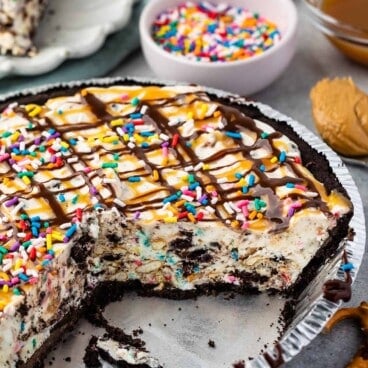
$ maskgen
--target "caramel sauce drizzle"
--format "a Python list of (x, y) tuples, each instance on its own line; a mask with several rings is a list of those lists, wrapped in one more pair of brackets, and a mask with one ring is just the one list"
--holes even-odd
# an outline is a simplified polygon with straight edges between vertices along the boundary
[[(119, 141), (123, 144), (123, 148), (106, 148), (101, 142), (94, 145), (89, 153), (80, 153), (75, 147), (70, 146), (71, 157), (77, 157), (78, 162), (86, 167), (90, 166), (87, 159), (97, 152), (101, 161), (109, 154), (132, 155), (144, 163), (144, 167), (140, 169), (128, 170), (118, 175), (122, 182), (130, 176), (137, 175), (148, 180), (154, 169), (158, 171), (160, 188), (141, 194), (137, 193), (136, 198), (144, 200), (130, 203), (120, 211), (127, 215), (136, 212), (139, 208), (148, 210), (159, 209), (162, 205), (163, 198), (159, 195), (153, 199), (147, 199), (161, 192), (171, 194), (176, 192), (178, 188), (169, 184), (165, 178), (164, 171), (168, 169), (174, 170), (189, 166), (194, 166), (201, 162), (205, 164), (214, 164), (228, 155), (242, 154), (244, 162), (252, 162), (249, 172), (254, 173), (258, 180), (255, 186), (246, 194), (241, 193), (237, 187), (224, 188), (219, 184), (217, 175), (212, 174), (213, 170), (201, 171), (201, 175), (196, 175), (196, 179), (202, 187), (212, 186), (219, 195), (219, 199), (215, 207), (215, 217), (203, 219), (209, 221), (225, 220), (230, 217), (224, 218), (219, 209), (225, 202), (246, 199), (252, 200), (256, 197), (266, 196), (268, 204), (265, 213), (265, 218), (272, 222), (272, 231), (279, 231), (287, 227), (290, 218), (282, 214), (279, 197), (275, 193), (275, 188), (290, 183), (306, 185), (310, 190), (316, 190), (313, 181), (305, 177), (293, 160), (288, 157), (283, 165), (298, 177), (288, 176), (280, 178), (269, 178), (266, 172), (272, 172), (278, 165), (266, 171), (259, 170), (265, 160), (253, 158), (250, 154), (256, 149), (265, 147), (272, 148), (271, 156), (279, 156), (281, 151), (273, 145), (273, 140), (282, 137), (281, 133), (274, 131), (266, 138), (261, 139), (262, 130), (258, 128), (254, 120), (244, 115), (235, 108), (218, 104), (217, 109), (221, 114), (221, 120), (226, 130), (237, 132), (247, 129), (256, 133), (256, 139), (253, 145), (247, 146), (239, 139), (231, 143), (231, 147), (222, 149), (203, 159), (199, 158), (191, 148), (184, 143), (200, 138), (206, 131), (195, 130), (191, 136), (184, 138), (180, 133), (180, 125), (172, 126), (168, 125), (169, 120), (159, 111), (163, 108), (172, 107), (178, 111), (186, 111), (191, 112), (196, 103), (212, 103), (204, 93), (184, 93), (155, 100), (151, 97), (143, 98), (133, 111), (138, 112), (144, 104), (148, 107), (143, 117), (144, 122), (153, 125), (157, 134), (163, 133), (172, 137), (179, 133), (178, 149), (168, 148), (175, 159), (176, 163), (169, 163), (165, 166), (153, 164), (147, 157), (149, 153), (153, 153), (160, 149), (160, 144), (152, 144), (147, 148), (138, 147), (128, 148), (119, 135), (116, 127), (111, 126), (111, 120), (120, 118), (127, 119), (131, 113), (114, 116), (107, 111), (107, 104), (103, 102), (88, 89), (82, 93), (81, 102), (81, 111), (86, 110), (92, 112), (96, 117), (96, 121), (62, 125), (54, 124), (50, 118), (45, 118), (46, 126), (42, 127), (38, 125), (38, 119), (30, 117), (23, 107), (17, 108), (16, 112), (21, 114), (40, 129), (54, 129), (64, 140), (66, 133), (74, 132), (77, 136), (86, 129), (95, 129), (106, 126), (119, 137)], [(15, 192), (18, 196), (26, 198), (32, 196), (45, 199), (55, 216), (52, 220), (52, 224), (58, 226), (70, 220), (71, 215), (65, 213), (61, 205), (55, 198), (55, 194), (71, 192), (81, 188), (83, 186), (50, 192), (46, 186), (53, 178), (43, 183), (32, 182), (33, 187), (38, 187), (38, 194), (31, 194), (29, 188)], [(70, 181), (78, 175), (82, 176), (85, 183), (91, 190), (93, 186), (92, 179), (98, 177), (103, 178), (105, 175), (102, 169), (94, 169), (89, 175), (80, 170), (76, 171), (65, 159), (65, 166), (72, 174), (59, 180), (63, 181)], [(301, 194), (291, 193), (290, 198), (303, 198), (303, 205), (295, 211), (314, 206), (327, 212), (326, 204), (319, 197), (311, 199)], [(108, 183), (103, 184), (112, 194), (111, 198), (105, 199), (97, 193), (96, 196), (103, 207), (112, 207), (112, 197), (118, 196), (114, 186)], [(0, 203), (0, 205), (10, 199), (7, 195)], [(14, 179), (15, 175), (7, 173), (6, 177)], [(226, 167), (221, 165), (214, 168), (218, 170)], [(205, 121), (213, 117), (209, 116), (201, 119)], [(159, 88), (149, 91), (153, 94)], [(46, 170), (40, 166), (39, 172)], [(33, 142), (28, 142), (26, 147), (30, 146)], [(55, 169), (46, 169), (52, 173)], [(138, 95), (139, 90), (133, 94)], [(91, 207), (90, 203), (87, 208)]]

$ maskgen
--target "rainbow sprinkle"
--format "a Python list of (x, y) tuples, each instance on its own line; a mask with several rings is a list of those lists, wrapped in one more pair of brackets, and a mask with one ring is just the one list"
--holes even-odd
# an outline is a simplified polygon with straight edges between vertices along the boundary
[(280, 33), (275, 24), (256, 13), (240, 7), (234, 7), (221, 3), (217, 5), (206, 1), (195, 3), (187, 1), (179, 5), (175, 8), (171, 8), (159, 14), (152, 26), (152, 32), (155, 42), (165, 50), (173, 54), (184, 56), (192, 60), (211, 62), (220, 62), (246, 59), (253, 56), (261, 54), (276, 44), (280, 39)]
[[(91, 134), (76, 134), (73, 130), (59, 133), (55, 123), (44, 119), (45, 114), (64, 121), (73, 114), (64, 105), (62, 111), (34, 105), (24, 108), (29, 113), (23, 127), (0, 131), (0, 164), (9, 171), (2, 179), (2, 211), (0, 219), (0, 292), (16, 294), (23, 293), (23, 284), (37, 283), (42, 273), (52, 269), (54, 259), (77, 234), (86, 211), (93, 208), (99, 211), (116, 206), (129, 220), (144, 221), (158, 220), (168, 224), (203, 222), (203, 227), (210, 221), (220, 219), (232, 228), (247, 231), (272, 228), (276, 193), (266, 192), (261, 184), (266, 180), (274, 180), (286, 196), (276, 203), (279, 217), (286, 220), (278, 226), (286, 226), (292, 215), (306, 207), (307, 196), (311, 190), (307, 182), (291, 176), (286, 183), (274, 179), (272, 175), (284, 164), (301, 163), (300, 158), (273, 146), (273, 138), (277, 139), (278, 135), (259, 131), (258, 139), (268, 139), (273, 151), (260, 158), (253, 159), (247, 148), (247, 133), (237, 124), (224, 124), (227, 114), (219, 106), (208, 102), (206, 96), (188, 94), (183, 96), (180, 106), (171, 105), (175, 112), (162, 110), (163, 122), (151, 118), (150, 113), (162, 108), (161, 103), (150, 100), (150, 95), (128, 90), (127, 94), (117, 93), (110, 106), (111, 116), (104, 121), (99, 121)], [(220, 156), (203, 156), (198, 154), (202, 148), (225, 140), (232, 153), (247, 152), (243, 159), (224, 167)], [(34, 196), (34, 203), (29, 203), (29, 188), (44, 189), (50, 197)], [(146, 211), (144, 204), (153, 194), (152, 209)], [(235, 247), (231, 252), (231, 257), (235, 262), (240, 257)], [(57, 180), (48, 172), (52, 170), (63, 179)], [(149, 247), (149, 239), (143, 238), (142, 244)], [(226, 7), (221, 14), (233, 11)], [(179, 269), (177, 277), (184, 278)], [(256, 141), (249, 149), (257, 148)], [(0, 298), (0, 316), (3, 309)], [(166, 99), (172, 98), (165, 92)]]

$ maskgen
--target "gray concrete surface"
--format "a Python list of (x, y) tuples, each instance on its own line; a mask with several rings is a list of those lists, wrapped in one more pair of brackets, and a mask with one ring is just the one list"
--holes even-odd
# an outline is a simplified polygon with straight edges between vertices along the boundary
[[(310, 23), (301, 0), (295, 0), (299, 15), (298, 48), (295, 56), (287, 70), (280, 78), (265, 90), (251, 97), (267, 104), (298, 121), (315, 131), (312, 120), (310, 110), (309, 91), (316, 82), (324, 77), (349, 76), (364, 90), (368, 93), (368, 67), (364, 67), (350, 61), (338, 52)], [(316, 368), (345, 367), (358, 347), (361, 337), (358, 325), (351, 321), (345, 321), (339, 325), (328, 335), (320, 335), (297, 356), (289, 363), (284, 366), (290, 368), (301, 368), (312, 367)], [(126, 76), (155, 77), (154, 73), (150, 70), (140, 51), (130, 57), (110, 75), (115, 76)], [(368, 258), (366, 254), (353, 289), (353, 299), (346, 305), (357, 305), (364, 300), (368, 300)], [(360, 168), (349, 165), (348, 167), (359, 189), (364, 205), (365, 218), (368, 219), (368, 168)]]

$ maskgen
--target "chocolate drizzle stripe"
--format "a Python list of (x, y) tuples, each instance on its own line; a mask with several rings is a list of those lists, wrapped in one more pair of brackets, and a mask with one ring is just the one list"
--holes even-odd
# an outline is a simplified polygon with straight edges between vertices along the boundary
[[(264, 213), (267, 219), (272, 222), (274, 231), (279, 231), (288, 226), (289, 218), (281, 214), (280, 200), (275, 192), (276, 188), (287, 183), (302, 184), (306, 183), (311, 190), (316, 190), (311, 181), (304, 177), (292, 160), (288, 157), (284, 165), (297, 176), (288, 176), (281, 178), (269, 178), (266, 172), (260, 169), (263, 161), (252, 157), (251, 152), (258, 148), (272, 149), (272, 155), (278, 157), (281, 151), (273, 145), (273, 140), (282, 137), (281, 133), (276, 131), (261, 139), (262, 130), (258, 128), (254, 120), (244, 115), (237, 109), (217, 103), (217, 109), (221, 114), (221, 121), (227, 131), (240, 132), (245, 129), (254, 132), (256, 137), (253, 145), (246, 146), (241, 139), (234, 139), (231, 147), (221, 150), (201, 160), (195, 153), (193, 149), (185, 144), (187, 140), (180, 135), (181, 124), (171, 127), (168, 120), (159, 110), (169, 107), (186, 111), (195, 111), (197, 103), (212, 103), (205, 93), (181, 93), (174, 97), (149, 100), (142, 99), (133, 111), (139, 112), (143, 105), (148, 107), (143, 117), (144, 124), (153, 125), (156, 134), (164, 133), (171, 137), (179, 133), (178, 145), (179, 149), (168, 148), (177, 162), (171, 162), (164, 166), (160, 165), (154, 165), (149, 158), (149, 154), (157, 152), (162, 148), (157, 143), (144, 148), (137, 145), (129, 148), (119, 133), (118, 128), (111, 125), (111, 120), (121, 118), (128, 122), (132, 113), (113, 116), (107, 112), (106, 104), (93, 94), (87, 91), (82, 97), (86, 111), (90, 111), (97, 117), (96, 121), (60, 126), (47, 117), (45, 120), (47, 128), (61, 134), (62, 138), (67, 141), (67, 133), (99, 128), (104, 126), (116, 134), (119, 144), (119, 148), (108, 148), (100, 142), (95, 141), (94, 145), (88, 153), (78, 152), (78, 147), (70, 146), (71, 157), (76, 157), (78, 162), (87, 168), (89, 161), (93, 160), (96, 153), (100, 159), (105, 159), (110, 153), (135, 157), (144, 163), (144, 167), (117, 173), (122, 182), (131, 176), (137, 175), (148, 180), (153, 171), (157, 169), (159, 187), (141, 194), (137, 194), (135, 203), (128, 203), (124, 210), (120, 209), (123, 213), (132, 213), (138, 209), (157, 210), (160, 206), (164, 197), (159, 197), (148, 201), (144, 199), (159, 193), (175, 193), (178, 189), (168, 183), (165, 177), (165, 170), (182, 169), (191, 165), (194, 166), (201, 162), (205, 164), (213, 164), (229, 155), (240, 153), (245, 162), (254, 162), (248, 172), (242, 172), (244, 176), (251, 172), (256, 175), (258, 182), (247, 194), (242, 194), (234, 181), (235, 186), (224, 189), (214, 172), (227, 167), (220, 165), (196, 175), (196, 179), (204, 189), (208, 185), (212, 185), (219, 194), (219, 199), (215, 208), (215, 216), (212, 220), (220, 219), (224, 221), (228, 218), (220, 213), (227, 213), (219, 208), (227, 202), (265, 196), (268, 206)], [(38, 196), (46, 199), (54, 213), (59, 215), (52, 221), (52, 225), (60, 225), (71, 217), (63, 213), (61, 206), (53, 196), (62, 191), (68, 192), (73, 190), (69, 189), (50, 192), (45, 186), (51, 179), (42, 184), (32, 183), (38, 186), (40, 192)], [(61, 182), (71, 180), (80, 174), (89, 189), (93, 188), (92, 179), (99, 177), (103, 178), (104, 173), (97, 169), (91, 174), (87, 174), (82, 171), (76, 171), (71, 164), (65, 162), (65, 166), (72, 174), (60, 179)], [(300, 198), (305, 202), (296, 211), (304, 208), (317, 207), (325, 211), (329, 210), (319, 197), (311, 199), (303, 195), (293, 193), (290, 197), (296, 200)], [(23, 108), (16, 108), (20, 113), (34, 124), (40, 132), (46, 128), (39, 125), (37, 119), (32, 119)], [(111, 197), (104, 200), (97, 192), (96, 196), (103, 206), (111, 207), (112, 203)], [(206, 132), (202, 130), (197, 130), (188, 140), (196, 140)], [(111, 192), (113, 197), (117, 196), (114, 186), (109, 183), (104, 183), (105, 187)], [(203, 117), (203, 121), (209, 121), (213, 116)], [(27, 142), (26, 147), (30, 146), (33, 142)], [(23, 190), (15, 193), (24, 194)], [(46, 170), (41, 166), (40, 172)], [(10, 177), (16, 177), (14, 172)], [(270, 172), (276, 169), (271, 167)], [(137, 202), (141, 197), (143, 201)]]
[[(352, 278), (349, 270), (345, 270), (344, 273), (345, 279), (341, 280), (335, 279), (326, 281), (323, 287), (323, 293), (324, 297), (328, 300), (336, 303), (341, 300), (347, 303), (351, 299), (352, 291), (351, 287), (352, 283)], [(347, 255), (346, 250), (344, 250), (342, 256), (342, 260), (344, 265), (349, 263)]]
[(275, 346), (276, 356), (271, 356), (268, 352), (264, 354), (264, 357), (271, 368), (277, 368), (281, 366), (284, 362), (284, 360), (282, 354), (282, 348), (280, 344), (278, 342)]

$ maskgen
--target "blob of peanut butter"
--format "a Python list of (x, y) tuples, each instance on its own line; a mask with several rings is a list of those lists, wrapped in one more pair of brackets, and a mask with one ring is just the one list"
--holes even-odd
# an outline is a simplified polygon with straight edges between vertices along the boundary
[(316, 127), (319, 133), (322, 137), (334, 150), (343, 155), (348, 156), (368, 156), (368, 95), (357, 88), (351, 78), (337, 78), (332, 80), (328, 79), (324, 79), (318, 82), (312, 89), (310, 94), (312, 105), (312, 112)]

